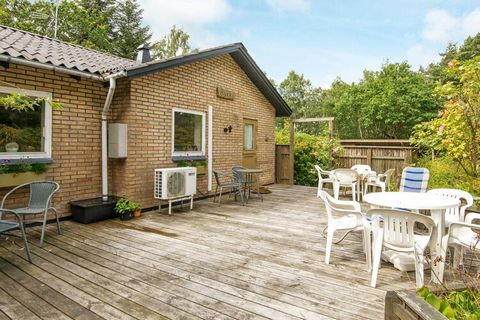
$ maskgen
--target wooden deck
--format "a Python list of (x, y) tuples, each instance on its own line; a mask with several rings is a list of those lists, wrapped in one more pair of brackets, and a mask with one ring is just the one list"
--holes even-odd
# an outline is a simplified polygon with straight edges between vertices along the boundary
[(39, 230), (29, 229), (28, 233), (34, 264), (25, 261), (20, 239), (12, 237), (0, 240), (0, 319), (188, 319), (383, 319), (385, 291), (394, 289), (414, 288), (414, 274), (402, 273), (385, 264), (379, 272), (378, 288), (369, 287), (370, 275), (367, 271), (361, 248), (360, 234), (349, 235), (340, 245), (334, 245), (331, 265), (324, 264), (325, 239), (319, 234), (327, 220), (322, 205), (315, 197), (315, 188), (276, 185), (269, 188), (274, 192), (264, 196), (264, 201), (252, 200), (245, 208), (225, 196), (222, 205), (214, 204), (211, 199), (195, 202), (193, 211), (177, 211), (170, 217), (165, 212), (146, 214), (142, 218), (125, 222), (114, 220), (88, 225), (84, 225), (69, 221), (63, 222), (63, 235), (56, 235), (54, 225), (50, 225), (43, 249), (37, 246)]

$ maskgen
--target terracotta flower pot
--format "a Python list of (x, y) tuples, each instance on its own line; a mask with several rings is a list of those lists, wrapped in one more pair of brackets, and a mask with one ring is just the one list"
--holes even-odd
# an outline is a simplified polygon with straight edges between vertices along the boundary
[(137, 209), (133, 212), (133, 216), (136, 218), (141, 217), (141, 209)]

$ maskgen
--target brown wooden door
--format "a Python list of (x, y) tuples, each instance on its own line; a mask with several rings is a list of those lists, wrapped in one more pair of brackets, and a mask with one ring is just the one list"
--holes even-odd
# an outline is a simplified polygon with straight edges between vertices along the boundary
[(257, 168), (257, 120), (247, 119), (243, 119), (243, 156), (242, 165), (247, 168)]

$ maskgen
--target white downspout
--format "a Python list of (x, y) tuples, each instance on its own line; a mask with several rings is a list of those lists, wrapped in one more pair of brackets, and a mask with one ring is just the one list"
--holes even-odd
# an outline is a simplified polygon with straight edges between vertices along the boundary
[(212, 191), (212, 181), (213, 167), (212, 169), (213, 163), (213, 157), (212, 159), (213, 151), (213, 108), (210, 104), (208, 107), (208, 151), (207, 168), (208, 174), (207, 181), (208, 191)]
[(116, 87), (116, 79), (125, 76), (125, 72), (121, 72), (112, 75), (108, 77), (110, 85), (102, 112), (101, 117), (101, 138), (102, 160), (102, 201), (108, 201), (108, 160), (107, 137), (107, 117), (111, 104)]

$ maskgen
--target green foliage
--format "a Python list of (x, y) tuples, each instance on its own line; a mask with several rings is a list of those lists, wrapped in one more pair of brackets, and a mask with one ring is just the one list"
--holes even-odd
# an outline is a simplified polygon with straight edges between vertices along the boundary
[[(338, 140), (329, 138), (325, 136), (316, 136), (305, 133), (297, 133), (295, 135), (294, 171), (294, 184), (301, 185), (316, 186), (318, 182), (318, 178), (314, 166), (316, 164), (326, 170), (332, 169), (333, 167), (334, 156), (341, 153), (342, 149)], [(285, 128), (281, 129), (276, 132), (276, 144), (289, 144), (289, 129), (287, 125)]]
[(136, 55), (138, 46), (146, 43), (150, 40), (151, 36), (150, 30), (148, 26), (142, 26), (142, 10), (137, 2), (133, 0), (123, 0), (117, 2), (117, 6), (112, 18), (114, 29), (114, 33), (113, 40), (115, 44), (113, 50), (114, 54), (127, 58), (134, 59)]
[(457, 45), (450, 43), (447, 47), (444, 52), (440, 53), (441, 59), (438, 63), (431, 63), (425, 71), (425, 74), (436, 82), (445, 83), (449, 81), (455, 80), (455, 76), (448, 72), (448, 64), (452, 61), (456, 60), (461, 62), (472, 59), (480, 55), (480, 33), (478, 33), (474, 36), (470, 36), (466, 38), (462, 45)]
[(26, 95), (17, 93), (11, 93), (9, 94), (0, 96), (0, 106), (7, 110), (20, 111), (33, 111), (37, 105), (43, 104), (45, 102), (49, 102), (54, 110), (61, 110), (65, 106), (61, 103), (52, 99), (41, 97), (34, 99)]
[[(432, 119), (437, 113), (441, 105), (433, 96), (434, 84), (423, 73), (412, 71), (410, 66), (406, 62), (401, 63), (387, 63), (383, 65), (380, 71), (365, 71), (362, 81), (356, 83), (348, 84), (337, 78), (328, 91), (313, 87), (310, 81), (303, 76), (291, 71), (288, 76), (278, 87), (280, 93), (293, 111), (292, 118), (335, 116), (335, 129), (341, 139), (351, 139), (356, 138), (367, 139), (380, 138), (397, 139), (408, 138), (414, 125)], [(325, 131), (317, 124), (312, 124), (299, 126), (299, 131), (314, 134), (318, 134)], [(281, 121), (276, 123), (278, 128), (284, 125)]]
[(6, 164), (0, 164), (0, 174), (17, 173), (29, 172), (33, 172), (38, 174), (46, 172), (48, 169), (48, 164), (44, 163), (30, 163), (32, 164), (25, 163), (17, 164), (13, 165), (4, 163)]
[[(303, 74), (298, 74), (294, 71), (290, 71), (286, 79), (282, 81), (278, 87), (279, 92), (292, 110), (292, 118), (313, 117), (320, 116), (318, 113), (318, 107), (320, 103), (322, 93), (320, 88), (313, 87), (310, 81), (305, 78)], [(317, 123), (313, 124), (303, 124), (297, 128), (298, 131), (313, 134), (319, 134), (323, 132), (322, 127)], [(277, 127), (279, 128), (283, 127), (285, 119), (277, 119)]]
[(439, 84), (436, 88), (436, 93), (445, 100), (443, 110), (435, 120), (415, 126), (411, 140), (414, 145), (428, 151), (433, 150), (446, 155), (458, 162), (467, 174), (476, 177), (480, 176), (479, 164), (480, 124), (480, 56), (463, 62), (450, 62), (447, 73), (451, 75), (453, 80), (443, 84)]
[(444, 295), (437, 295), (431, 292), (426, 286), (417, 291), (417, 295), (421, 297), (449, 319), (468, 320), (476, 320), (480, 319), (480, 309), (478, 304), (480, 300), (480, 294), (476, 291), (469, 290), (457, 291), (453, 291)]
[(131, 201), (126, 198), (122, 198), (117, 201), (114, 209), (116, 213), (122, 216), (130, 214), (134, 211), (138, 209), (140, 209), (140, 205), (138, 203)]
[(179, 161), (176, 161), (177, 167), (202, 167), (207, 165), (206, 160), (183, 160)]
[[(58, 24), (57, 39), (90, 48), (119, 55), (128, 58), (132, 58), (137, 47), (150, 39), (149, 28), (141, 24), (142, 17), (136, 0), (64, 0), (59, 2), (58, 13)], [(54, 38), (54, 23), (55, 1), (49, 0), (30, 1), (26, 0), (0, 0), (0, 24)]]
[(444, 188), (451, 188), (464, 190), (475, 196), (480, 195), (480, 178), (473, 177), (466, 174), (465, 172), (457, 162), (447, 157), (434, 158), (433, 160), (428, 157), (424, 157), (418, 161), (416, 165), (419, 167), (424, 167), (430, 170), (430, 176), (428, 186), (429, 189)]
[(153, 59), (164, 59), (176, 56), (198, 51), (198, 49), (192, 50), (190, 46), (189, 41), (190, 36), (184, 31), (180, 28), (178, 28), (174, 25), (171, 29), (169, 35), (164, 36), (161, 40), (153, 44), (152, 48), (153, 54)]

